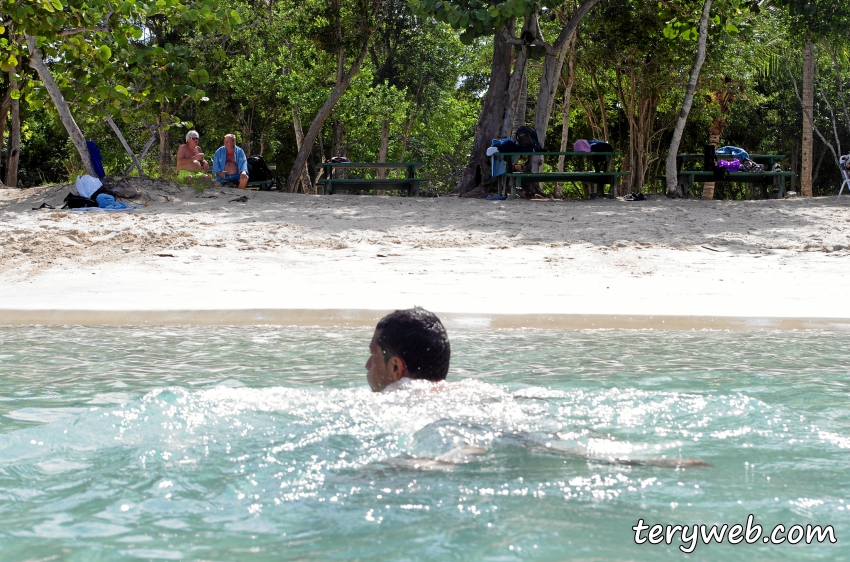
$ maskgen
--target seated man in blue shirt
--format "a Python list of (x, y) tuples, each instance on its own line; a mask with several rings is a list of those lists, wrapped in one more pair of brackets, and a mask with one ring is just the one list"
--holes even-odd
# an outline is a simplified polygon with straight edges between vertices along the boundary
[(236, 146), (236, 137), (232, 134), (227, 134), (224, 138), (224, 145), (215, 152), (213, 162), (213, 172), (215, 181), (223, 184), (230, 182), (238, 182), (238, 189), (245, 189), (249, 180), (247, 164), (247, 159), (244, 152), (240, 147)]

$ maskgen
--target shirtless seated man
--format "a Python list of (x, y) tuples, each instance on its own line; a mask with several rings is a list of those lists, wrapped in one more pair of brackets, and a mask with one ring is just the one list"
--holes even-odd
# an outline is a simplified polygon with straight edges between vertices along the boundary
[(224, 146), (220, 147), (215, 153), (213, 161), (213, 172), (215, 181), (223, 184), (230, 182), (238, 182), (238, 189), (245, 189), (249, 180), (246, 154), (242, 149), (236, 145), (236, 137), (232, 134), (227, 134), (224, 138)]
[[(197, 131), (191, 130), (186, 135), (186, 143), (180, 146), (177, 153), (177, 172), (180, 177), (192, 178), (193, 173), (210, 171), (209, 163), (205, 160), (205, 156), (199, 147), (199, 135)], [(208, 175), (205, 179), (209, 179)], [(204, 177), (205, 174), (199, 177)]]

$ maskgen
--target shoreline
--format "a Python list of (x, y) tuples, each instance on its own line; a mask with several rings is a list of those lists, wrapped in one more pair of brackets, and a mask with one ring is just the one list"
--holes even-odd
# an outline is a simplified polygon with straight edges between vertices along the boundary
[[(320, 309), (255, 309), (247, 310), (0, 310), (0, 327), (27, 326), (272, 326), (371, 328), (390, 310)], [(443, 312), (436, 310), (437, 314), (448, 328), (506, 329), (577, 330), (748, 331), (796, 331), (801, 330), (850, 331), (850, 318), (737, 317), (591, 314), (500, 314)]]

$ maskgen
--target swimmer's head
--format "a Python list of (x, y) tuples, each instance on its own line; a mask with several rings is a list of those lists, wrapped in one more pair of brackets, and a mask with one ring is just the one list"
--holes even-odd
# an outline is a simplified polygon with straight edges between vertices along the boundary
[(450, 345), (445, 329), (437, 316), (421, 308), (417, 307), (412, 309), (398, 310), (382, 318), (377, 325), (370, 346), (370, 357), (366, 365), (368, 382), (373, 391), (381, 391), (387, 386), (405, 377), (435, 381), (445, 380), (448, 372), (450, 357)]

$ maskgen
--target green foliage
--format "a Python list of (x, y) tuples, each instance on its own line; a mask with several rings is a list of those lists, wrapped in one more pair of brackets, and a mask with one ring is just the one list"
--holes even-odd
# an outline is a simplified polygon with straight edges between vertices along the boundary
[[(172, 155), (190, 127), (199, 130), (203, 149), (210, 157), (226, 133), (236, 133), (242, 145), (278, 164), (278, 175), (286, 175), (296, 153), (292, 110), (297, 110), (305, 131), (337, 80), (337, 56), (341, 52), (346, 65), (358, 55), (362, 35), (372, 22), (365, 0), (231, 0), (33, 0), (25, 2), (0, 1), (11, 23), (0, 31), (0, 70), (18, 69), (19, 88), (9, 94), (21, 102), (24, 123), (20, 185), (61, 180), (80, 169), (43, 86), (27, 67), (28, 55), (20, 34), (35, 34), (57, 82), (89, 138), (99, 143), (108, 173), (121, 173), (131, 161), (103, 119), (108, 114), (118, 123), (131, 146), (139, 150), (151, 136), (150, 126), (159, 123), (169, 129)], [(552, 39), (578, 3), (532, 0), (384, 0), (364, 66), (337, 105), (313, 149), (309, 172), (315, 178), (317, 160), (332, 156), (335, 122), (344, 131), (343, 150), (352, 160), (377, 160), (383, 121), (389, 124), (389, 159), (426, 161), (425, 174), (439, 191), (451, 191), (466, 164), (489, 75), (493, 33), (536, 10), (544, 36)], [(579, 27), (569, 140), (603, 137), (603, 113), (611, 143), (624, 154), (615, 165), (629, 170), (628, 148), (641, 146), (648, 183), (659, 172), (693, 59), (702, 0), (602, 0)], [(839, 50), (843, 69), (850, 66), (841, 38), (848, 25), (846, 0), (716, 0), (712, 8), (708, 55), (680, 150), (699, 153), (716, 118), (729, 121), (721, 141), (757, 152), (779, 152), (799, 156), (800, 111), (788, 75), (788, 63), (799, 82), (798, 46), (807, 37)], [(826, 130), (832, 125), (821, 92), (839, 109), (839, 85), (850, 85), (823, 51), (819, 56), (818, 124)], [(528, 122), (532, 122), (541, 64), (532, 57), (528, 67)], [(558, 146), (561, 135), (561, 86), (545, 146)], [(636, 124), (641, 114), (635, 99), (644, 100), (651, 111), (642, 127), (649, 141), (638, 144)], [(825, 160), (815, 188), (824, 194), (835, 184)], [(726, 89), (734, 93), (730, 114), (722, 113), (716, 97)], [(742, 197), (735, 186), (717, 186), (720, 196)], [(155, 145), (144, 165), (148, 173), (157, 171)], [(850, 146), (850, 131), (838, 127), (844, 148)], [(566, 185), (567, 195), (580, 196), (580, 186)], [(585, 163), (567, 161), (576, 170)]]

